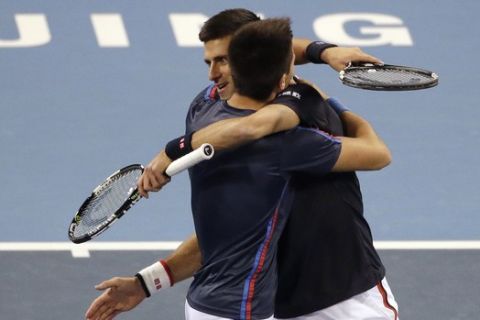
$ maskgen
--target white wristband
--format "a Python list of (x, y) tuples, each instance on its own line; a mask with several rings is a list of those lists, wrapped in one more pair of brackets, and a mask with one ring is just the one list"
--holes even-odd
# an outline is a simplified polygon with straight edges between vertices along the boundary
[(168, 265), (163, 261), (158, 261), (140, 271), (139, 272), (143, 279), (145, 285), (151, 296), (152, 295), (157, 292), (162, 288), (169, 287), (173, 286), (173, 282)]

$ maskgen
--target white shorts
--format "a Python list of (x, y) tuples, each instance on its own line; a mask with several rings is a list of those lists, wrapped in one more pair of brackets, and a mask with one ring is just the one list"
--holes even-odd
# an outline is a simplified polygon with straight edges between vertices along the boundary
[[(201, 312), (191, 307), (188, 303), (188, 301), (186, 301), (185, 306), (185, 319), (188, 320), (232, 320), (232, 319), (220, 317)], [(274, 320), (273, 316), (270, 317), (262, 320)]]
[(386, 279), (384, 278), (381, 282), (371, 289), (346, 300), (324, 309), (306, 315), (287, 319), (308, 320), (399, 320), (398, 315), (398, 306), (391, 291)]

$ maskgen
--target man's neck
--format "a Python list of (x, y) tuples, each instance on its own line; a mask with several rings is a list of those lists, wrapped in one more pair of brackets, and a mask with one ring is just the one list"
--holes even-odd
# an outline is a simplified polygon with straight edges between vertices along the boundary
[(245, 109), (254, 110), (256, 111), (268, 104), (269, 101), (274, 98), (275, 95), (272, 92), (272, 96), (268, 99), (264, 101), (262, 101), (256, 100), (246, 96), (238, 94), (239, 93), (234, 93), (231, 98), (227, 101), (230, 106), (239, 109)]

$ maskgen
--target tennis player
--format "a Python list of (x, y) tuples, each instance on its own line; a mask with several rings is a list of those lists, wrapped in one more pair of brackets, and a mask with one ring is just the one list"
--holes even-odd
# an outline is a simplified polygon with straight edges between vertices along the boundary
[[(173, 256), (168, 260), (168, 264), (174, 270), (172, 277), (177, 281), (181, 280), (183, 278), (188, 276), (192, 272), (188, 269), (196, 269), (198, 265), (195, 264), (187, 265), (186, 268), (184, 263), (182, 263), (184, 257), (197, 257), (192, 259), (194, 261), (199, 261), (200, 259), (199, 260), (200, 255), (198, 253), (198, 248), (193, 238), (192, 240), (187, 242), (183, 245), (182, 246), (180, 251), (184, 253), (184, 254), (186, 253), (187, 254), (183, 256), (180, 254), (179, 256), (178, 254)], [(327, 187), (325, 190), (331, 189), (333, 188), (328, 188), (328, 186), (333, 186), (330, 184), (325, 182), (324, 186)], [(304, 296), (306, 294), (304, 293), (297, 296), (299, 297), (299, 298)], [(315, 246), (316, 246), (315, 241), (307, 241), (310, 242)], [(310, 279), (311, 284), (316, 282), (312, 279)], [(107, 286), (107, 282), (106, 281), (103, 285), (103, 286)], [(309, 295), (308, 291), (307, 289), (306, 293), (307, 297)], [(315, 262), (312, 266), (312, 268), (315, 268)], [(312, 300), (316, 299), (313, 296), (311, 300)], [(302, 275), (300, 274), (296, 276), (298, 277), (297, 278)], [(195, 136), (198, 134), (194, 135), (194, 140), (196, 139)], [(289, 96), (287, 95), (283, 95), (283, 97)], [(313, 304), (310, 302), (306, 303), (309, 304)], [(231, 127), (235, 129), (235, 126)], [(355, 318), (351, 317), (349, 318), (353, 319)], [(305, 233), (303, 234), (309, 234), (307, 233), (309, 232)], [(179, 257), (183, 257), (181, 258), (179, 260)], [(318, 198), (318, 195), (315, 196)], [(257, 112), (257, 114), (259, 113), (261, 112)], [(340, 128), (341, 130), (341, 126), (340, 124)], [(361, 204), (361, 200), (360, 198), (360, 202)], [(361, 217), (361, 213), (360, 211), (360, 215)], [(200, 132), (197, 133), (201, 133), (201, 130)], [(171, 281), (172, 279), (168, 280)], [(231, 141), (230, 144), (232, 144)], [(308, 223), (305, 224), (308, 225)], [(296, 296), (296, 294), (293, 295)], [(298, 122), (298, 117), (297, 120)], [(348, 187), (348, 182), (347, 185)], [(302, 299), (297, 299), (300, 300)], [(287, 306), (288, 308), (288, 303)]]

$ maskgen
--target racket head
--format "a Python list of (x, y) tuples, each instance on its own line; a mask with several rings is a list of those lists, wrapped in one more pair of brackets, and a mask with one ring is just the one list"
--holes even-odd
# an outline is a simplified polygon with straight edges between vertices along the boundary
[(132, 164), (116, 171), (103, 182), (94, 189), (91, 194), (82, 204), (70, 223), (68, 234), (70, 240), (75, 243), (82, 243), (90, 240), (106, 230), (139, 200), (140, 196), (137, 191), (136, 183), (143, 172), (143, 166), (139, 164)]
[(433, 87), (438, 84), (438, 74), (428, 70), (412, 67), (396, 65), (388, 65), (390, 64), (380, 65), (364, 64), (362, 65), (350, 65), (339, 73), (339, 77), (343, 84), (348, 86), (367, 90), (386, 91), (403, 91), (424, 89)]

